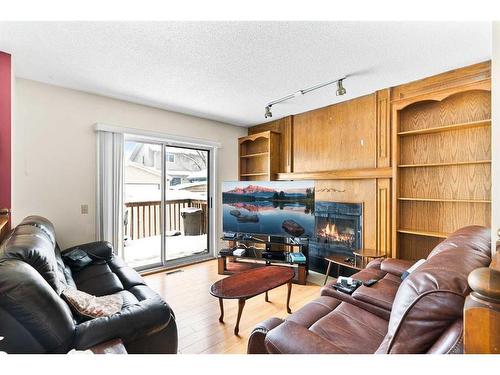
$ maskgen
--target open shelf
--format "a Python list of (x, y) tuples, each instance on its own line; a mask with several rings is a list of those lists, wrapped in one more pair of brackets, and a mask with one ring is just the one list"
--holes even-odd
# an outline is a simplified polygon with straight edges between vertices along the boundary
[(259, 157), (268, 156), (269, 154), (269, 152), (258, 152), (260, 153), (247, 154), (245, 155), (243, 154), (239, 157), (244, 158), (250, 158)]
[(443, 202), (464, 203), (491, 203), (491, 200), (473, 199), (453, 199), (431, 198), (424, 198), (402, 197), (398, 197), (398, 200), (403, 201), (409, 201), (430, 202)]
[(406, 164), (398, 165), (399, 168), (406, 168), (427, 167), (452, 166), (464, 165), (485, 164), (491, 163), (491, 160), (479, 160), (475, 161), (471, 161), (451, 162), (429, 163), (413, 164)]
[(426, 231), (419, 230), (405, 229), (398, 229), (397, 232), (407, 234), (430, 237), (441, 238), (447, 238), (449, 235), (449, 233), (442, 232)]
[(239, 138), (239, 180), (247, 181), (255, 179), (261, 181), (270, 180), (274, 178), (280, 167), (280, 134), (270, 131), (265, 131), (253, 134)]
[(246, 173), (240, 174), (241, 177), (245, 177), (260, 176), (266, 176), (269, 174), (264, 172), (263, 172), (261, 173)]
[(406, 136), (435, 133), (449, 131), (467, 129), (478, 127), (487, 126), (491, 126), (491, 118), (486, 120), (468, 122), (441, 126), (414, 130), (398, 132), (398, 136)]

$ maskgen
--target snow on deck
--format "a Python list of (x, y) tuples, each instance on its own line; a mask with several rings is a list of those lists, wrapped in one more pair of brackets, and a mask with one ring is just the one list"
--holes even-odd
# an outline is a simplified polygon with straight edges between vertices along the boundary
[[(124, 249), (124, 260), (130, 267), (138, 267), (161, 262), (161, 237), (159, 235), (133, 240), (128, 240)], [(183, 235), (166, 237), (166, 261), (181, 258), (204, 252), (208, 249), (207, 238), (207, 234), (202, 235), (188, 236)]]

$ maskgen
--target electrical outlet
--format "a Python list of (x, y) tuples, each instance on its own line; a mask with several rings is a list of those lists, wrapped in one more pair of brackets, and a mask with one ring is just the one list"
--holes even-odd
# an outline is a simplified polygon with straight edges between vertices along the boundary
[(86, 204), (82, 204), (81, 207), (81, 214), (88, 214), (88, 205)]

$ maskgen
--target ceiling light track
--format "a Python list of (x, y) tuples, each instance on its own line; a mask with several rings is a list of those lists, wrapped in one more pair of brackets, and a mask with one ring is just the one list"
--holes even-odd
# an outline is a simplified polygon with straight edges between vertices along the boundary
[(265, 110), (265, 118), (269, 118), (272, 117), (271, 107), (279, 103), (301, 96), (310, 92), (324, 87), (332, 84), (337, 83), (337, 87), (336, 94), (337, 96), (341, 96), (346, 94), (346, 90), (343, 86), (343, 81), (347, 76), (342, 77), (344, 78), (337, 79), (323, 83), (304, 89), (296, 91), (292, 94), (287, 95), (281, 98), (271, 101), (266, 105)]

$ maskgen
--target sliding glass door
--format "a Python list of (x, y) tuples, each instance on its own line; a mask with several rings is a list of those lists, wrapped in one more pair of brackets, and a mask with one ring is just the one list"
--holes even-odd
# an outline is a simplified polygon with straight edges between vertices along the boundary
[(165, 221), (166, 225), (165, 238), (165, 261), (175, 261), (187, 257), (208, 254), (208, 227), (209, 175), (208, 171), (209, 151), (191, 148), (167, 146), (165, 152), (166, 189), (165, 194)]
[(210, 162), (210, 150), (184, 146), (174, 146), (165, 142), (147, 142), (131, 136), (126, 138), (124, 149), (124, 237), (123, 258), (129, 265), (138, 269), (147, 269), (177, 263), (188, 262), (209, 255), (209, 242)]

